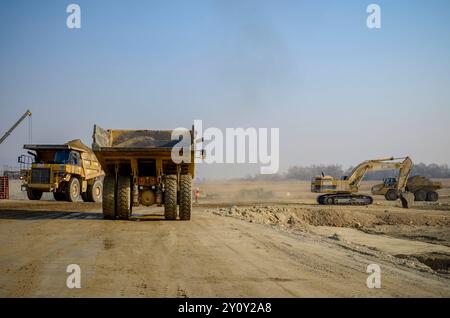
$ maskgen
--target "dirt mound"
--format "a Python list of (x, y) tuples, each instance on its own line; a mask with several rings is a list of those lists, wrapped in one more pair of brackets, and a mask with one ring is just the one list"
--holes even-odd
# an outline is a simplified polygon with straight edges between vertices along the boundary
[(450, 255), (445, 254), (441, 253), (423, 253), (425, 254), (411, 255), (396, 255), (396, 257), (405, 259), (409, 259), (416, 260), (426, 265), (435, 271), (444, 274), (450, 274)]
[(322, 209), (295, 209), (297, 214), (307, 223), (314, 226), (322, 226), (345, 227), (357, 228), (364, 227), (370, 227), (379, 222), (377, 217), (373, 215), (357, 212), (351, 212), (338, 210)]
[(340, 207), (329, 207), (325, 208), (318, 206), (288, 206), (276, 205), (274, 206), (263, 206), (241, 207), (233, 206), (229, 208), (219, 208), (209, 211), (219, 215), (230, 216), (257, 223), (274, 225), (288, 228), (303, 229), (309, 226), (324, 226), (358, 228), (371, 228), (382, 225), (434, 226), (441, 225), (446, 226), (450, 226), (450, 216), (442, 215), (430, 215), (414, 213), (396, 212), (391, 212), (388, 210), (372, 210), (360, 208), (360, 210)]
[(263, 206), (241, 207), (233, 206), (229, 208), (220, 208), (208, 211), (219, 215), (236, 217), (237, 218), (256, 223), (275, 225), (282, 227), (294, 228), (306, 228), (307, 224), (296, 214), (286, 207), (278, 206)]

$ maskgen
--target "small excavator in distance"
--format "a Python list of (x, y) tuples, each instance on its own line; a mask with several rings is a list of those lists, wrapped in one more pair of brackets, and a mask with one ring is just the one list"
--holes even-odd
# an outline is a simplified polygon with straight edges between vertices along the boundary
[(368, 171), (387, 170), (399, 170), (398, 181), (396, 185), (390, 190), (395, 192), (402, 203), (403, 208), (409, 208), (414, 200), (414, 195), (405, 190), (407, 181), (413, 165), (412, 161), (409, 157), (397, 158), (391, 157), (386, 158), (364, 161), (353, 169), (349, 176), (344, 176), (339, 180), (329, 176), (317, 176), (312, 179), (311, 186), (311, 191), (315, 193), (324, 193), (317, 198), (317, 202), (322, 205), (368, 205), (373, 203), (373, 198), (367, 195), (357, 194), (361, 182), (365, 175)]

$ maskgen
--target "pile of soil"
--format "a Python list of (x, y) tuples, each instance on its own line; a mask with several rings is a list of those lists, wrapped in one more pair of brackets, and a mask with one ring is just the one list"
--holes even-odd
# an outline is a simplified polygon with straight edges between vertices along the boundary
[(399, 225), (422, 226), (450, 226), (450, 215), (441, 215), (420, 213), (395, 212), (387, 210), (372, 210), (361, 208), (359, 209), (339, 207), (303, 206), (279, 205), (273, 206), (262, 206), (240, 207), (234, 206), (227, 208), (219, 208), (209, 211), (219, 215), (230, 216), (245, 220), (251, 222), (274, 225), (287, 228), (304, 229), (310, 226), (324, 226), (358, 228), (372, 228), (379, 225)]

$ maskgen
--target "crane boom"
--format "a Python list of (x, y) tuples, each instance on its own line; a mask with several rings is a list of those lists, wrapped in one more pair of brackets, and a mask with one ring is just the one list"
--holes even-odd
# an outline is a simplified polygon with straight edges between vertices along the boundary
[(6, 133), (2, 136), (0, 140), (0, 144), (2, 144), (4, 141), (13, 131), (25, 118), (32, 115), (31, 111), (29, 110), (27, 110), (19, 119)]

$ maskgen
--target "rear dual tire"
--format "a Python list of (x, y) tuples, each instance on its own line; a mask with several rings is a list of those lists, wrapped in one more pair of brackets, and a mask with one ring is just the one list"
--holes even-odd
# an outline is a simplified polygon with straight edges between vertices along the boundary
[(430, 202), (434, 202), (438, 201), (439, 197), (439, 194), (435, 191), (430, 191), (427, 193), (427, 197), (426, 200)]
[(176, 220), (177, 216), (177, 175), (167, 175), (165, 178), (164, 207), (164, 215), (166, 220)]
[[(117, 182), (115, 176), (107, 175), (104, 180), (103, 184), (102, 207), (103, 215), (105, 219), (114, 219), (118, 218), (124, 220), (128, 220), (131, 216), (132, 212), (131, 199), (131, 180), (130, 176), (119, 176)], [(178, 184), (176, 175), (166, 175), (164, 183), (165, 188), (164, 197), (164, 215), (166, 220), (177, 220), (177, 204)], [(190, 220), (192, 205), (192, 178), (190, 174), (180, 175), (180, 220)]]
[(439, 197), (439, 194), (435, 191), (432, 190), (427, 192), (426, 190), (418, 190), (418, 191), (414, 193), (415, 201), (423, 201), (434, 202), (438, 201)]
[(180, 220), (190, 220), (191, 215), (192, 203), (192, 178), (190, 174), (186, 174), (184, 175), (180, 175)]
[(103, 185), (102, 200), (103, 202), (102, 207), (103, 217), (106, 219), (114, 219), (118, 218), (124, 220), (128, 220), (131, 216), (132, 211), (131, 208), (131, 180), (130, 176), (119, 176), (116, 184), (116, 176), (111, 175), (107, 175), (104, 180)]
[(415, 201), (426, 201), (427, 195), (426, 191), (423, 190), (419, 190), (414, 193)]
[(87, 187), (87, 191), (81, 195), (84, 202), (93, 202), (98, 203), (102, 201), (103, 185), (101, 181), (100, 180), (96, 180), (92, 185), (88, 185)]
[(109, 175), (107, 175), (104, 179), (103, 185), (102, 202), (102, 207), (103, 217), (106, 219), (115, 219), (116, 217), (115, 200), (115, 191), (116, 183), (115, 176)]
[(117, 202), (117, 215), (119, 219), (125, 220), (129, 220), (132, 212), (131, 207), (131, 180), (130, 176), (119, 176), (117, 186), (117, 196), (116, 194)]

